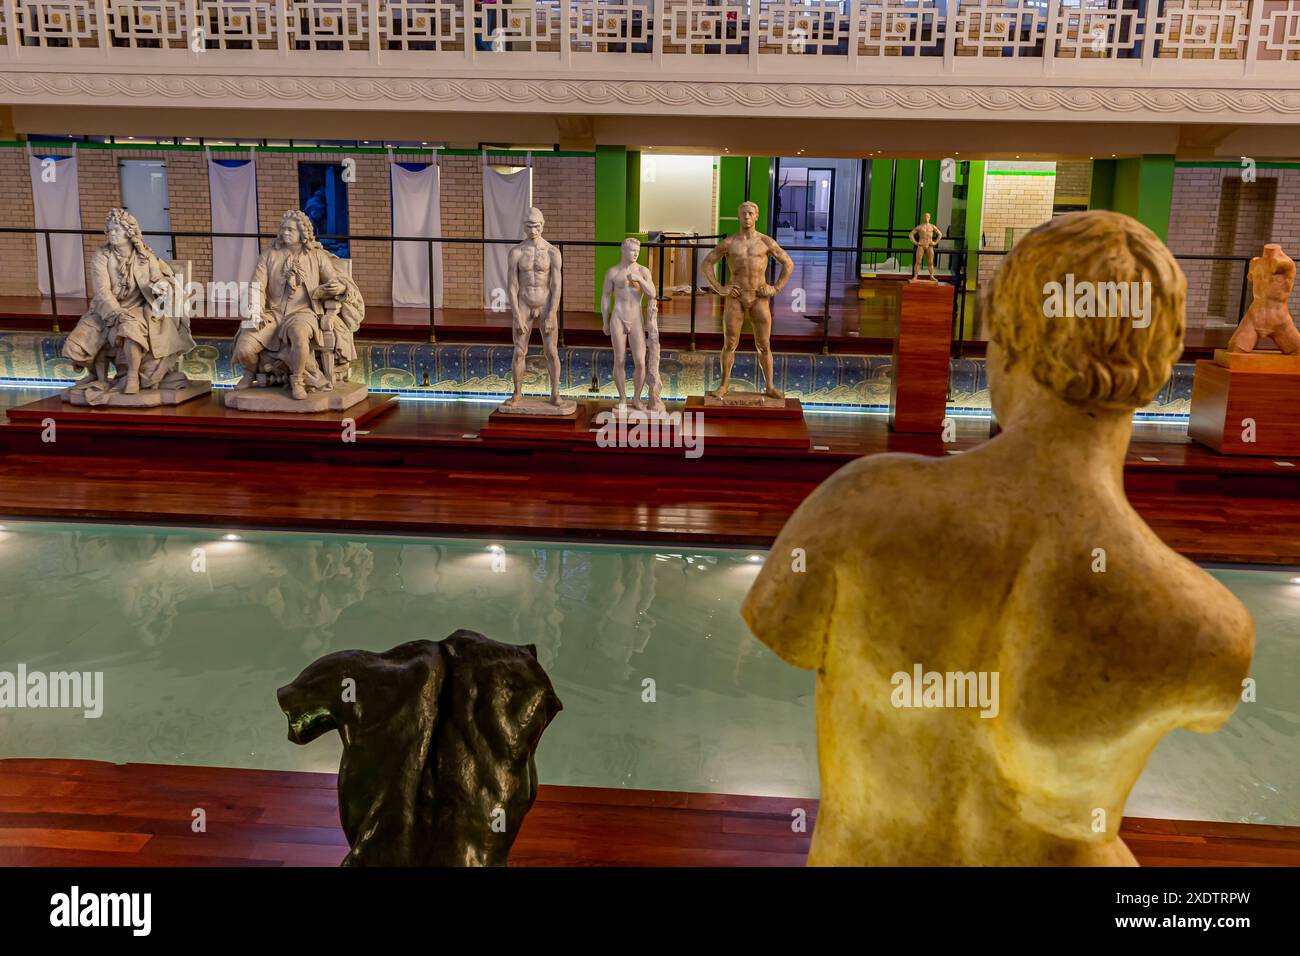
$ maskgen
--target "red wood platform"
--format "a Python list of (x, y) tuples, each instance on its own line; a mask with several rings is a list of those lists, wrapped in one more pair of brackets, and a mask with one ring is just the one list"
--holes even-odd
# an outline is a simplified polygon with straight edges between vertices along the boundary
[[(336, 781), (333, 774), (134, 764), (120, 765), (89, 761), (24, 759), (0, 761), (0, 866), (337, 866), (348, 850), (338, 819)], [(817, 800), (542, 785), (509, 858), (512, 866), (801, 866), (805, 860), (817, 809)], [(1148, 866), (1300, 866), (1300, 828), (1196, 821), (1125, 818), (1119, 831), (1141, 864)], [(795, 807), (807, 810), (808, 833), (793, 833), (790, 823)], [(195, 806), (207, 810), (207, 831), (195, 834), (190, 826)]]
[(903, 289), (898, 333), (894, 342), (890, 400), (890, 424), (896, 431), (919, 433), (939, 433), (946, 415), (954, 290), (953, 285), (919, 281), (906, 284)]
[(1199, 360), (1195, 367), (1189, 435), (1217, 452), (1227, 455), (1300, 456), (1300, 371), (1269, 371), (1266, 364), (1257, 369), (1225, 367), (1215, 361)]

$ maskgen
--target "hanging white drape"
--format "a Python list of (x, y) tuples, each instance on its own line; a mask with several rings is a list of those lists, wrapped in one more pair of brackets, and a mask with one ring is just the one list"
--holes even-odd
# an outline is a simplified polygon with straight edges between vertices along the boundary
[[(530, 204), (532, 168), (526, 168), (502, 174), (485, 162), (483, 168), (483, 237), (523, 241), (523, 224)], [(483, 261), (484, 301), (486, 308), (492, 308), (495, 289), (507, 289), (507, 269), (510, 246), (504, 243), (489, 243), (484, 245)]]
[[(421, 169), (411, 171), (390, 158), (393, 235), (440, 238), (440, 185), (439, 168), (436, 161)], [(433, 243), (431, 264), (428, 244), (421, 242), (394, 242), (392, 253), (392, 300), (394, 306), (429, 306), (431, 292), (434, 307), (440, 308), (443, 303), (443, 276), (441, 243)]]
[[(39, 229), (82, 229), (80, 210), (76, 154), (65, 157), (38, 157), (27, 147), (34, 208), (34, 225)], [(87, 297), (82, 235), (71, 234), (50, 235), (50, 252), (53, 263), (55, 295), (71, 297)], [(49, 295), (51, 287), (44, 233), (36, 234), (38, 288), (41, 295)]]
[[(237, 166), (222, 165), (208, 155), (207, 160), (209, 180), (212, 232), (254, 233), (258, 230), (256, 175), (255, 162), (251, 159)], [(234, 315), (228, 310), (238, 304), (219, 283), (248, 282), (253, 276), (259, 256), (259, 244), (257, 238), (213, 238), (212, 243), (212, 307), (217, 310), (221, 303), (226, 303), (225, 315)]]

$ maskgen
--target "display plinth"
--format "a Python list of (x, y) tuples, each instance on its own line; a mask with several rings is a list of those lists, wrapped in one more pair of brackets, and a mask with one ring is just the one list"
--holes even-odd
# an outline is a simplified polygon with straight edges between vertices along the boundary
[(331, 389), (310, 392), (302, 399), (293, 398), (287, 387), (255, 387), (228, 390), (225, 394), (225, 403), (227, 407), (244, 411), (298, 414), (307, 414), (331, 411), (344, 411), (363, 401), (369, 392), (365, 384), (354, 382), (340, 382)]
[(495, 413), (504, 416), (534, 419), (559, 418), (571, 418), (578, 414), (577, 404), (574, 400), (561, 397), (559, 404), (551, 402), (548, 398), (537, 396), (523, 396), (517, 401), (508, 400), (498, 407)]
[[(1280, 457), (1300, 457), (1300, 420), (1295, 411), (1300, 405), (1300, 370), (1292, 366), (1292, 356), (1258, 353), (1233, 353), (1228, 356), (1234, 367), (1218, 364), (1216, 352), (1216, 361), (1200, 360), (1196, 362), (1188, 436), (1222, 454)], [(1236, 363), (1254, 356), (1253, 362), (1245, 368)]]
[(894, 346), (890, 398), (890, 426), (895, 431), (911, 433), (938, 433), (942, 430), (948, 392), (954, 286), (946, 283), (910, 282), (903, 286), (899, 326)]
[(1267, 350), (1254, 351), (1246, 353), (1229, 351), (1225, 349), (1215, 349), (1213, 361), (1216, 364), (1235, 371), (1256, 371), (1286, 374), (1300, 374), (1300, 354), (1288, 355), (1277, 351)]
[(575, 441), (585, 439), (592, 402), (568, 400), (566, 404), (573, 407), (567, 412), (562, 414), (555, 412), (548, 413), (532, 411), (539, 404), (551, 405), (547, 399), (537, 398), (521, 407), (531, 409), (523, 412), (520, 405), (508, 408), (504, 404), (492, 412), (487, 423), (478, 434), (482, 439), (492, 439), (552, 441)]
[(207, 380), (190, 380), (182, 387), (166, 387), (143, 389), (133, 394), (112, 390), (99, 394), (103, 397), (95, 403), (90, 400), (97, 394), (87, 390), (74, 387), (65, 390), (61, 395), (62, 399), (70, 405), (88, 407), (145, 408), (165, 405), (178, 405), (204, 396), (211, 392), (211, 382)]
[[(711, 396), (689, 396), (686, 401), (686, 410), (702, 412), (710, 418), (746, 418), (772, 420), (803, 418), (803, 412), (800, 400), (795, 398), (772, 399), (766, 396), (760, 396), (766, 401), (761, 403), (744, 401), (734, 402), (728, 400), (720, 401)], [(752, 395), (760, 393), (744, 393)]]
[(292, 412), (252, 412), (227, 407), (220, 391), (184, 404), (146, 407), (94, 406), (70, 405), (57, 395), (6, 410), (12, 427), (41, 426), (51, 418), (59, 429), (66, 427), (81, 431), (165, 434), (192, 436), (197, 433), (227, 434), (231, 429), (318, 432), (335, 435), (347, 424), (359, 430), (372, 420), (395, 407), (398, 400), (396, 395), (370, 393), (362, 397), (361, 401), (345, 410), (333, 410), (310, 413)]

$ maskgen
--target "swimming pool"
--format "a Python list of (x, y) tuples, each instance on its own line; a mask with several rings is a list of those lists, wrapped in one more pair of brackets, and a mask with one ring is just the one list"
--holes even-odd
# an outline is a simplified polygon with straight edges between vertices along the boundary
[[(380, 650), (417, 638), (439, 639), (463, 626), (509, 643), (534, 643), (566, 707), (543, 738), (537, 761), (543, 783), (784, 796), (816, 796), (818, 787), (812, 675), (783, 663), (748, 633), (737, 610), (763, 558), (755, 551), (653, 547), (9, 522), (0, 533), (0, 669), (103, 671), (104, 715), (92, 720), (73, 710), (0, 710), (0, 757), (52, 757), (322, 771), (336, 770), (340, 744), (333, 733), (304, 748), (289, 744), (273, 692), (324, 653), (349, 648)], [(1129, 815), (1300, 825), (1300, 577), (1288, 570), (1210, 569), (1251, 609), (1257, 624), (1257, 702), (1241, 705), (1229, 723), (1213, 736), (1177, 730), (1160, 744), (1126, 806)], [(644, 700), (646, 678), (654, 681), (654, 702)]]

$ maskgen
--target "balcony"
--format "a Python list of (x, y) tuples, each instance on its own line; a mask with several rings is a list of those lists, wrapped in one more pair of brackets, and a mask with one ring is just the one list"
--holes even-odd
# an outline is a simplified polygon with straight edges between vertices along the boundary
[(1300, 114), (1300, 0), (711, 0), (141, 0), (3, 0), (0, 48), (0, 93), (27, 104), (138, 105), (154, 99), (181, 105), (263, 108), (314, 107), (493, 112), (650, 113), (745, 117), (778, 109), (825, 117), (1049, 118), (1061, 121), (1103, 112), (1133, 119), (1209, 122), (1279, 122)]

